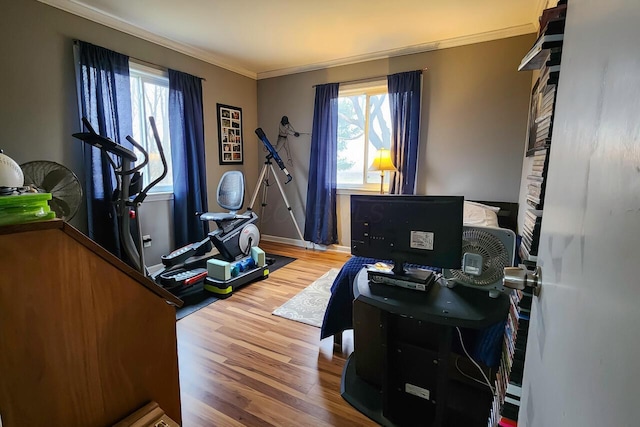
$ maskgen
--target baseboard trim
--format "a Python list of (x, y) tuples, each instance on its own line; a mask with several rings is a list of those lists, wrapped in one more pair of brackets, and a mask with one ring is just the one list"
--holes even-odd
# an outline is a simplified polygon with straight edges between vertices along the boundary
[(328, 245), (330, 246), (316, 244), (311, 242), (307, 242), (299, 239), (295, 239), (263, 234), (261, 236), (261, 240), (277, 243), (287, 244), (293, 246), (302, 247), (306, 249), (310, 249), (320, 251), (338, 252), (345, 253), (350, 253), (350, 248), (346, 246), (336, 245)]

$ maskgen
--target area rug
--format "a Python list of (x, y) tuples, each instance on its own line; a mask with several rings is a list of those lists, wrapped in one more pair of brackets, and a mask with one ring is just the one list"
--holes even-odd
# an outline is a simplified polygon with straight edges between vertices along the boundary
[(330, 289), (334, 281), (340, 270), (333, 267), (326, 273), (273, 312), (272, 314), (281, 317), (317, 327), (321, 327), (326, 309), (330, 298), (331, 293)]
[[(180, 298), (184, 301), (184, 305), (176, 310), (176, 320), (179, 320), (211, 304), (220, 299), (202, 289), (204, 284), (200, 283), (193, 288), (181, 295)], [(266, 254), (267, 263), (269, 266), (269, 272), (270, 274), (282, 267), (294, 261), (294, 258), (272, 254)]]

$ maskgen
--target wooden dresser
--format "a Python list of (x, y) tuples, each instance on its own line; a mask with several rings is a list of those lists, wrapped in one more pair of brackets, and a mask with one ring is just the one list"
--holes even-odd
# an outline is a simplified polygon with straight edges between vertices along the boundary
[(102, 426), (114, 424), (150, 401), (155, 401), (174, 421), (181, 422), (175, 315), (175, 305), (181, 305), (181, 301), (122, 262), (65, 222), (55, 220), (0, 227), (0, 414), (4, 427), (53, 425), (60, 426)]

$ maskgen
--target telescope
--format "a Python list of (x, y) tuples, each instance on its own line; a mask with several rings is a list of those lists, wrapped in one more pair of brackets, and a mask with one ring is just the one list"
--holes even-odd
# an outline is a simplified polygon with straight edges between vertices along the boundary
[(285, 184), (289, 183), (292, 179), (291, 174), (287, 170), (285, 165), (280, 156), (276, 150), (270, 142), (266, 136), (262, 128), (256, 128), (255, 132), (259, 138), (263, 143), (269, 154), (267, 157), (268, 160), (273, 159), (279, 167), (285, 174), (287, 176), (287, 180)]
[(269, 153), (266, 157), (265, 162), (260, 173), (254, 192), (247, 210), (252, 211), (258, 194), (261, 188), (263, 189), (260, 217), (263, 217), (264, 209), (266, 205), (267, 190), (269, 186), (269, 172), (273, 173), (273, 177), (275, 180), (283, 200), (298, 234), (301, 240), (304, 241), (303, 235), (296, 221), (292, 210), (283, 188), (277, 176), (273, 167), (272, 160), (277, 164), (287, 177), (285, 184), (290, 182), (292, 178), (280, 156), (274, 147), (270, 142), (261, 128), (257, 128), (255, 132)]

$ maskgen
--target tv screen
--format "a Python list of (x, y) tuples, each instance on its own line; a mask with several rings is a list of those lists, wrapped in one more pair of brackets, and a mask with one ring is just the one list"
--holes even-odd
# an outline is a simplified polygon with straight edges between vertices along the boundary
[(459, 269), (461, 264), (463, 221), (463, 197), (453, 196), (380, 195), (379, 195), (351, 195), (351, 251), (352, 255), (394, 261), (394, 274), (402, 274), (403, 263), (409, 263), (434, 267)]

